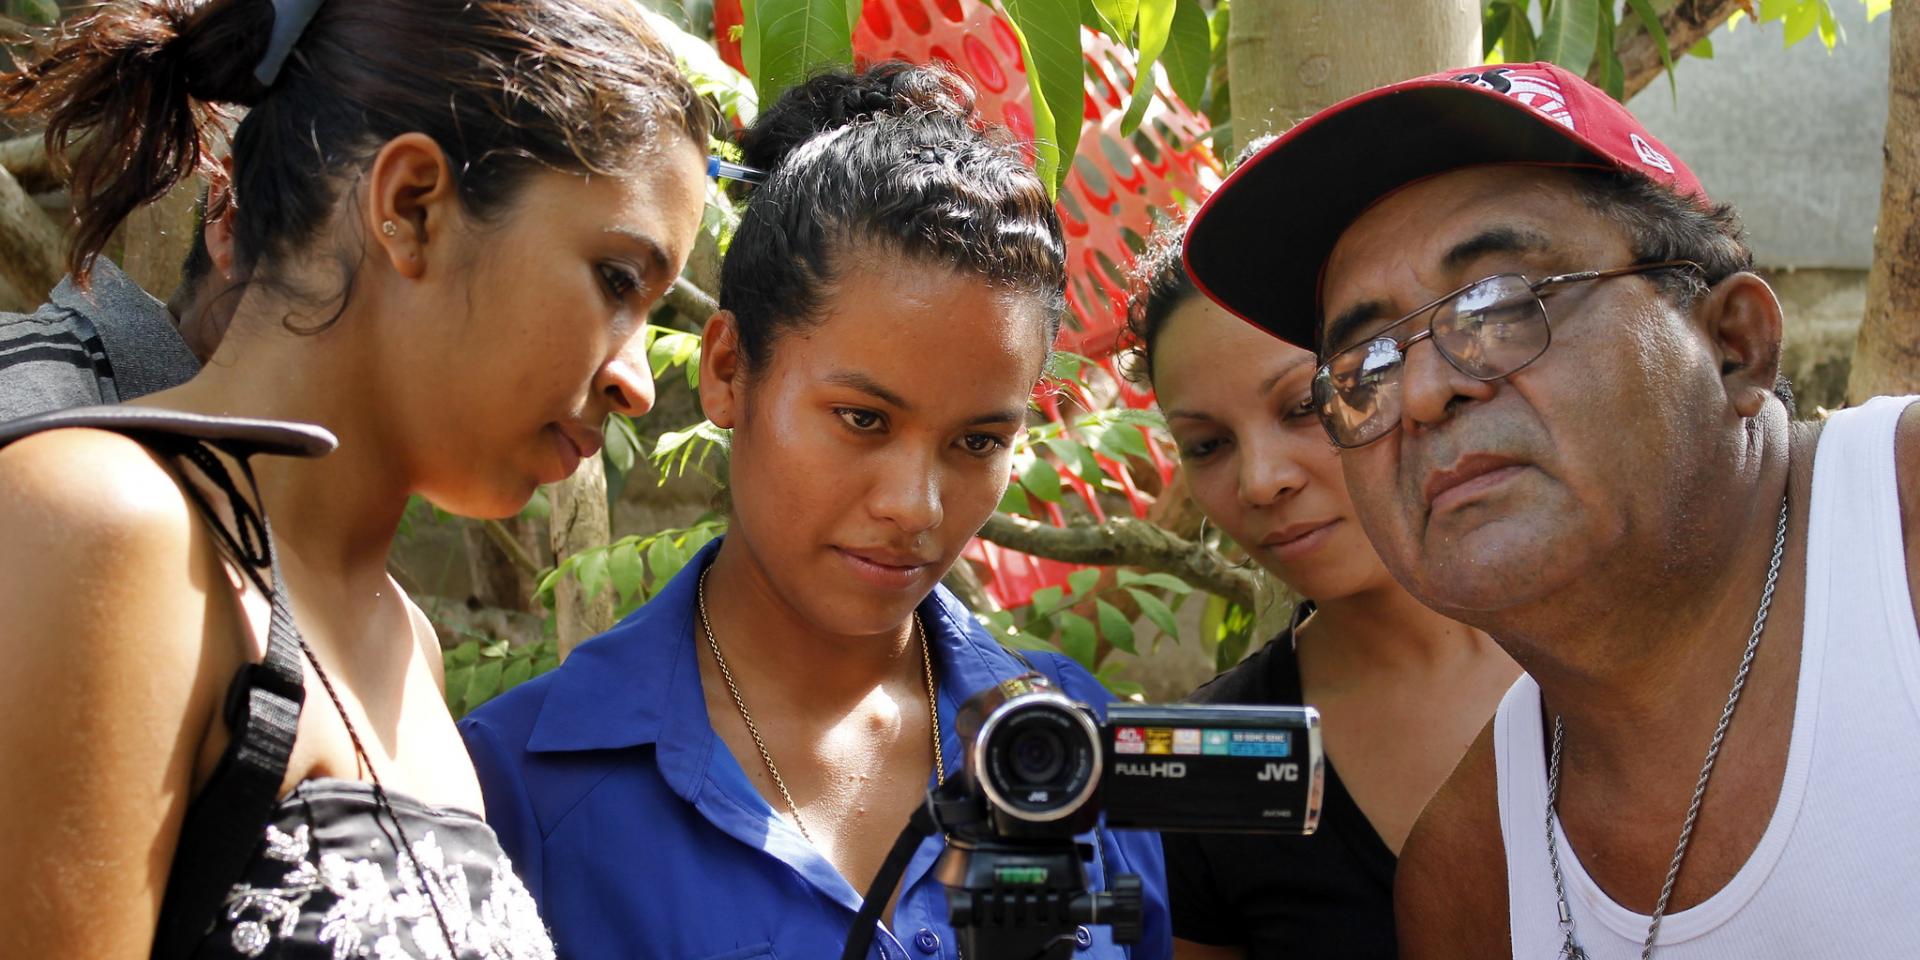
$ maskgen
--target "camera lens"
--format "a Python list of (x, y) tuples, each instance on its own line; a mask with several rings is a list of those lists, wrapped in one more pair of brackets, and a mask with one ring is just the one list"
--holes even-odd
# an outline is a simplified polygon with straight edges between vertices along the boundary
[(1066, 761), (1066, 747), (1055, 730), (1044, 728), (1028, 728), (1016, 732), (1011, 747), (1014, 773), (1028, 785), (1047, 785), (1058, 775)]
[(1088, 803), (1097, 782), (1101, 746), (1093, 722), (1079, 706), (1056, 696), (1012, 701), (1000, 709), (982, 729), (980, 772), (993, 805), (1009, 815), (1032, 822), (1049, 822), (1069, 817)]

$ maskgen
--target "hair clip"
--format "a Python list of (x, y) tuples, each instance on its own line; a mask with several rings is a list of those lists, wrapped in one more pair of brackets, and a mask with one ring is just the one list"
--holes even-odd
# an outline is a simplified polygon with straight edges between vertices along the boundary
[(765, 171), (728, 161), (717, 156), (708, 156), (707, 173), (709, 177), (730, 179), (748, 183), (763, 183), (768, 176)]

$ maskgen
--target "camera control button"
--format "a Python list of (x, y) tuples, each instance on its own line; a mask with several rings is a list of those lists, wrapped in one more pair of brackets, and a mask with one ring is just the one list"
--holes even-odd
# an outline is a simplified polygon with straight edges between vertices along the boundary
[(939, 952), (941, 944), (940, 938), (932, 929), (922, 928), (913, 936), (913, 945), (923, 954), (933, 955)]
[(1093, 937), (1091, 932), (1085, 925), (1080, 925), (1075, 928), (1074, 934), (1076, 945), (1078, 950), (1083, 951), (1088, 950), (1093, 944)]

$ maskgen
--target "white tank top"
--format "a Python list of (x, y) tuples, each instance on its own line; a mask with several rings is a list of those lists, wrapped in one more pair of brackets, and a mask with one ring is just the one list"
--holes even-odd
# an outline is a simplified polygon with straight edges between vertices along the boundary
[[(1772, 817), (1755, 851), (1727, 885), (1703, 903), (1664, 917), (1654, 955), (1659, 960), (1752, 960), (1758, 958), (1861, 960), (1920, 956), (1920, 643), (1908, 586), (1894, 455), (1895, 425), (1909, 398), (1882, 398), (1834, 415), (1822, 430), (1816, 456), (1809, 517), (1804, 638), (1795, 713), (1784, 778)], [(1545, 839), (1546, 755), (1539, 688), (1523, 675), (1497, 709), (1494, 740), (1509, 900), (1512, 951), (1516, 960), (1554, 960), (1563, 943)], [(1597, 887), (1556, 826), (1563, 874), (1579, 941), (1593, 960), (1638, 960), (1650, 918), (1619, 906)], [(1677, 840), (1678, 823), (1647, 826)]]

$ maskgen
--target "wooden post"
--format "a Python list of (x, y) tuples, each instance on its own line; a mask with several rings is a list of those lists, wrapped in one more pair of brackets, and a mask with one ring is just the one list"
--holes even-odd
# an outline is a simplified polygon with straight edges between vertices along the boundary
[(1856, 340), (1847, 389), (1848, 402), (1858, 404), (1873, 396), (1920, 393), (1920, 80), (1920, 7), (1915, 0), (1898, 0), (1892, 5), (1890, 74), (1881, 203), (1868, 284), (1866, 312)]
[(64, 242), (61, 232), (11, 174), (0, 168), (0, 294), (10, 294), (9, 302), (0, 303), (0, 309), (29, 311), (42, 302), (65, 273), (62, 251)]
[(1235, 141), (1238, 147), (1268, 133), (1278, 133), (1321, 109), (1347, 97), (1390, 82), (1480, 62), (1480, 0), (1296, 0), (1234, 0), (1228, 50)]
[[(605, 546), (611, 539), (605, 470), (600, 456), (583, 459), (575, 474), (549, 488), (551, 535), (556, 564), (588, 548)], [(603, 583), (593, 596), (584, 596), (577, 579), (565, 576), (555, 586), (555, 606), (559, 656), (563, 659), (581, 642), (612, 627), (614, 620), (614, 599), (611, 587)]]

